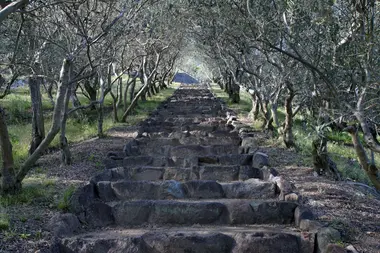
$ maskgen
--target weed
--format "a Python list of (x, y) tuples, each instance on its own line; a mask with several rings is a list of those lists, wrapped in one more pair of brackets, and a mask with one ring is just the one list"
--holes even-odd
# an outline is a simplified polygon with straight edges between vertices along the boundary
[(4, 232), (5, 239), (12, 239), (16, 237), (18, 235), (16, 231), (13, 231), (15, 230), (10, 228)]
[(40, 230), (41, 231), (37, 231), (34, 236), (34, 238), (38, 240), (42, 239), (42, 231)]
[(26, 216), (21, 216), (20, 219), (21, 222), (25, 223), (28, 219)]
[(69, 188), (64, 191), (62, 199), (58, 204), (57, 207), (58, 209), (66, 212), (69, 211), (70, 203), (70, 199), (76, 188), (74, 187), (76, 186), (70, 186)]
[(46, 187), (51, 187), (55, 186), (56, 182), (56, 180), (54, 179), (48, 179), (43, 181), (43, 185)]
[(0, 231), (3, 230), (8, 230), (10, 226), (10, 220), (8, 216), (8, 215), (1, 213), (0, 214)]
[(89, 161), (94, 161), (95, 159), (95, 155), (94, 154), (90, 154), (88, 158)]
[(32, 235), (30, 234), (23, 233), (19, 235), (21, 239), (27, 239)]

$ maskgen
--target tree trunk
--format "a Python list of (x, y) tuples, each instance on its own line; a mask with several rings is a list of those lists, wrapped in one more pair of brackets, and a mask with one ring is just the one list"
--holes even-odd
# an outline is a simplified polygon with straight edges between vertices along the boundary
[(150, 97), (149, 91), (148, 87), (147, 89), (145, 89), (143, 93), (140, 95), (141, 101), (146, 101), (146, 98), (147, 92), (149, 97)]
[(345, 128), (345, 132), (346, 130), (351, 136), (355, 151), (358, 157), (361, 166), (366, 173), (370, 180), (373, 184), (377, 190), (380, 190), (380, 176), (379, 171), (374, 162), (373, 159), (369, 160), (366, 152), (358, 136), (358, 132), (356, 128), (352, 126)]
[(271, 115), (271, 110), (269, 108), (269, 101), (267, 100), (266, 99), (262, 105), (261, 104), (263, 116), (264, 116), (263, 128), (272, 132), (274, 131), (273, 121), (273, 117)]
[(274, 123), (276, 127), (279, 127), (278, 111), (278, 106), (277, 102), (273, 102), (272, 104), (271, 102), (271, 112), (273, 120)]
[(313, 161), (314, 169), (318, 174), (319, 175), (327, 175), (335, 179), (336, 180), (340, 180), (340, 176), (339, 172), (336, 167), (336, 165), (331, 159), (328, 154), (327, 149), (327, 139), (323, 136), (319, 136), (319, 137), (312, 141), (312, 157)]
[(49, 83), (49, 85), (50, 86), (46, 87), (46, 83), (44, 81), (43, 85), (48, 96), (51, 103), (53, 107), (55, 106), (54, 99), (52, 94), (53, 90), (53, 82)]
[(29, 155), (31, 155), (37, 148), (45, 137), (44, 119), (43, 115), (42, 104), (42, 100), (41, 95), (40, 86), (42, 79), (35, 76), (29, 77), (29, 84), (32, 106), (32, 110), (33, 114), (32, 119), (32, 139), (29, 150)]
[(230, 81), (229, 79), (230, 84), (229, 91), (229, 96), (232, 103), (239, 103), (240, 101), (240, 86), (234, 82), (231, 76), (230, 77)]
[(283, 134), (283, 140), (287, 148), (294, 147), (295, 145), (293, 133), (292, 129), (293, 125), (293, 117), (292, 102), (295, 95), (293, 90), (292, 87), (288, 87), (289, 94), (288, 95), (285, 100), (285, 114), (286, 112), (285, 124)]
[[(90, 103), (96, 101), (97, 101), (97, 94), (96, 90), (92, 87), (89, 80), (85, 80), (84, 85), (84, 87), (90, 98)], [(95, 110), (96, 108), (96, 107), (94, 104), (91, 108), (91, 110)], [(97, 82), (97, 78), (95, 78), (95, 82)]]
[(111, 94), (110, 92), (112, 99), (113, 97), (113, 104), (112, 102), (113, 110), (113, 121), (115, 122), (119, 122), (118, 114), (118, 110), (117, 103), (118, 99), (117, 96), (114, 95), (112, 91), (111, 90)]
[(146, 93), (147, 85), (144, 86), (143, 86), (133, 99), (130, 104), (126, 111), (124, 113), (122, 117), (122, 122), (126, 122), (127, 117), (135, 107), (137, 104), (139, 97)]
[(6, 122), (4, 109), (0, 107), (0, 149), (3, 163), (0, 172), (0, 194), (3, 195), (10, 194), (14, 194), (21, 189), (21, 184), (17, 184), (15, 174), (14, 167), (14, 163), (12, 149), (12, 145), (10, 140)]
[(64, 109), (64, 113), (62, 117), (60, 132), (61, 130), (60, 139), (61, 157), (61, 161), (62, 165), (69, 165), (72, 163), (71, 154), (66, 136), (66, 125), (68, 117), (68, 112), (67, 114), (70, 98), (72, 97), (72, 93), (71, 88), (73, 87), (68, 86), (68, 87), (65, 94)]
[(152, 82), (150, 90), (151, 90), (151, 92), (152, 96), (156, 95), (157, 92), (155, 88), (155, 84), (156, 83)]
[(52, 118), (52, 124), (50, 129), (45, 138), (38, 147), (32, 155), (27, 158), (27, 159), (21, 167), (16, 176), (15, 186), (21, 185), (22, 180), (23, 180), (29, 171), (32, 165), (38, 160), (57, 134), (59, 132), (63, 115), (67, 112), (64, 111), (65, 106), (64, 106), (66, 90), (69, 88), (70, 75), (70, 71), (72, 63), (70, 59), (64, 59), (61, 70), (60, 75), (60, 81), (58, 86), (57, 93), (54, 110)]
[(118, 85), (119, 85), (118, 90), (118, 100), (116, 106), (116, 108), (118, 108), (122, 106), (123, 106), (123, 79), (121, 78), (117, 81), (119, 82)]
[(252, 105), (252, 108), (249, 114), (249, 117), (252, 118), (253, 121), (255, 121), (259, 118), (258, 117), (260, 110), (260, 103), (258, 101), (257, 97), (255, 93), (250, 94), (251, 101)]
[[(134, 101), (135, 95), (136, 79), (134, 79), (131, 85), (130, 98), (130, 103), (132, 103), (133, 99)], [(126, 107), (125, 111), (127, 109)]]
[(97, 130), (98, 128), (98, 134), (97, 134), (99, 138), (103, 138), (104, 137), (103, 126), (104, 118), (103, 103), (99, 103), (98, 110), (98, 125)]

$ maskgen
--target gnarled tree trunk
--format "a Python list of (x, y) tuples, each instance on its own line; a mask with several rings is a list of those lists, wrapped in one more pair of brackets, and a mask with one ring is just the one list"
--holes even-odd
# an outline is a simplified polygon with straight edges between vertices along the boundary
[(37, 148), (45, 137), (44, 119), (43, 114), (42, 105), (42, 101), (40, 87), (42, 80), (40, 77), (32, 76), (29, 79), (29, 84), (32, 107), (33, 116), (32, 117), (32, 139), (29, 150), (29, 155), (31, 155)]
[(2, 159), (2, 166), (0, 172), (0, 194), (13, 194), (17, 192), (20, 188), (22, 184), (16, 184), (16, 180), (14, 168), (14, 163), (12, 150), (12, 146), (9, 135), (6, 122), (5, 114), (4, 110), (0, 106), (0, 147)]
[(291, 84), (287, 84), (287, 88), (289, 93), (285, 100), (285, 114), (286, 112), (285, 123), (283, 133), (283, 140), (287, 148), (294, 147), (295, 145), (292, 127), (293, 127), (293, 117), (292, 102), (295, 95), (293, 88)]
[(318, 174), (319, 175), (327, 175), (335, 179), (336, 180), (340, 180), (341, 178), (338, 170), (337, 169), (336, 165), (331, 159), (328, 154), (327, 149), (327, 139), (323, 136), (319, 136), (319, 137), (312, 141), (312, 157), (313, 161), (314, 169)]
[(356, 127), (351, 126), (344, 129), (344, 130), (348, 132), (351, 136), (355, 151), (358, 157), (361, 166), (368, 176), (370, 180), (373, 184), (377, 190), (380, 190), (380, 176), (378, 168), (377, 168), (373, 159), (369, 160), (366, 152), (358, 136), (358, 132), (356, 128)]

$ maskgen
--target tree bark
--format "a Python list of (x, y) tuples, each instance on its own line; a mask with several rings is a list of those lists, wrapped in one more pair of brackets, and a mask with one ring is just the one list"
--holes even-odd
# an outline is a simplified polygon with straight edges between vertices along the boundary
[(314, 169), (318, 174), (319, 175), (327, 175), (332, 177), (336, 180), (341, 180), (339, 172), (336, 167), (336, 165), (331, 159), (328, 154), (327, 149), (327, 140), (324, 136), (319, 136), (319, 137), (312, 141), (312, 157), (313, 161)]
[(113, 105), (113, 121), (115, 122), (119, 122), (118, 113), (118, 109), (117, 105), (118, 97), (114, 95), (115, 94), (111, 91), (110, 93), (113, 100), (112, 107)]
[(118, 108), (122, 106), (123, 106), (123, 80), (121, 77), (118, 81), (118, 95), (116, 97), (118, 98), (116, 106), (116, 108)]
[[(90, 103), (93, 103), (91, 102), (97, 101), (97, 94), (96, 89), (94, 89), (91, 85), (89, 80), (85, 80), (84, 84), (84, 88), (88, 94), (90, 98)], [(95, 110), (96, 108), (96, 107), (95, 105), (90, 109)], [(96, 77), (94, 82), (98, 82), (97, 81), (98, 78)], [(97, 83), (94, 85), (97, 86)]]
[(295, 145), (293, 133), (292, 129), (293, 125), (293, 117), (292, 102), (295, 96), (294, 90), (290, 84), (288, 84), (288, 91), (289, 93), (285, 100), (285, 113), (286, 113), (284, 130), (283, 132), (283, 136), (284, 142), (287, 148), (294, 147)]
[[(68, 113), (67, 112), (70, 99), (72, 96), (72, 88), (69, 84), (66, 90), (64, 104), (64, 110), (63, 115), (61, 121), (61, 125), (60, 132), (61, 130), (60, 139), (61, 157), (61, 161), (62, 165), (69, 165), (72, 163), (71, 154), (66, 136), (66, 125), (68, 117)], [(69, 72), (69, 77), (71, 74), (71, 69)]]
[(19, 1), (14, 1), (12, 2), (4, 8), (0, 10), (0, 25), (7, 17), (7, 16), (21, 8), (29, 3), (29, 0), (17, 0)]
[(124, 113), (121, 121), (124, 122), (126, 121), (127, 117), (135, 107), (137, 104), (139, 98), (145, 93), (147, 89), (147, 85), (146, 85), (144, 86), (143, 86), (133, 99), (127, 109)]
[(273, 102), (270, 107), (273, 120), (274, 123), (277, 128), (279, 126), (278, 111), (278, 106), (277, 102)]
[(60, 75), (60, 81), (58, 87), (56, 99), (55, 106), (52, 119), (52, 124), (50, 129), (45, 138), (38, 147), (32, 155), (28, 157), (28, 158), (21, 167), (16, 176), (16, 185), (21, 185), (22, 180), (25, 178), (30, 169), (41, 156), (46, 149), (57, 134), (59, 132), (63, 115), (67, 112), (64, 111), (64, 106), (66, 90), (69, 88), (70, 75), (70, 71), (72, 63), (70, 59), (64, 59), (61, 70)]
[[(131, 85), (130, 98), (130, 103), (132, 103), (133, 99), (134, 101), (135, 95), (136, 79), (134, 79)], [(126, 107), (125, 111), (127, 109)]]
[(366, 152), (358, 136), (358, 132), (356, 128), (352, 126), (345, 128), (344, 130), (348, 132), (351, 136), (355, 151), (358, 157), (359, 161), (360, 164), (362, 168), (366, 173), (370, 180), (373, 184), (377, 190), (380, 190), (380, 178), (379, 171), (375, 164), (373, 160), (368, 159), (367, 153)]
[(252, 118), (253, 121), (255, 121), (259, 118), (258, 117), (260, 110), (260, 103), (258, 101), (257, 96), (255, 92), (250, 92), (249, 91), (252, 105), (252, 108), (249, 114), (249, 117)]
[(0, 147), (2, 159), (3, 163), (0, 172), (0, 194), (15, 194), (21, 188), (21, 184), (17, 184), (15, 175), (13, 155), (12, 150), (12, 146), (9, 135), (6, 122), (4, 109), (0, 107)]
[(233, 82), (230, 87), (230, 98), (232, 103), (239, 103), (240, 101), (240, 86)]
[(43, 114), (42, 105), (42, 101), (40, 87), (42, 80), (41, 78), (35, 76), (29, 77), (29, 84), (32, 106), (32, 114), (33, 112), (32, 121), (32, 139), (29, 150), (29, 155), (31, 155), (37, 148), (45, 137), (44, 119)]
[(104, 136), (103, 128), (104, 116), (103, 103), (99, 103), (98, 110), (98, 125), (97, 130), (98, 128), (98, 134), (97, 134), (99, 138), (103, 138)]

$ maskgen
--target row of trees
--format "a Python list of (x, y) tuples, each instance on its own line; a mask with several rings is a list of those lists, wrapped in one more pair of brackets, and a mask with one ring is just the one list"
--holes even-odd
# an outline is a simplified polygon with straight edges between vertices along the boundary
[[(351, 133), (353, 143), (361, 165), (376, 188), (380, 190), (380, 177), (373, 158), (373, 152), (380, 153), (380, 145), (377, 140), (374, 126), (379, 125), (380, 101), (380, 75), (379, 41), (380, 31), (380, 15), (378, 2), (374, 0), (357, 0), (347, 1), (341, 0), (303, 1), (275, 0), (213, 1), (191, 1), (189, 7), (194, 17), (193, 34), (204, 53), (208, 55), (208, 65), (213, 67), (213, 78), (230, 96), (232, 102), (239, 102), (239, 89), (245, 89), (251, 94), (252, 104), (251, 116), (255, 119), (260, 116), (264, 121), (264, 127), (269, 130), (279, 128), (287, 147), (295, 146), (292, 128), (294, 117), (297, 113), (303, 113), (316, 132), (313, 148), (315, 166), (318, 172), (331, 172), (338, 179), (338, 174), (327, 154), (327, 142), (324, 131), (328, 125)], [(286, 116), (285, 122), (279, 122), (277, 110), (279, 104), (284, 105)], [(370, 150), (371, 155), (367, 154), (358, 136), (359, 129), (363, 132), (365, 145)], [(357, 122), (357, 124), (346, 128), (346, 122)]]
[[(378, 171), (373, 158), (373, 152), (380, 153), (380, 145), (377, 141), (373, 125), (378, 125), (380, 112), (379, 90), (379, 21), (380, 15), (378, 2), (374, 0), (323, 0), (319, 1), (303, 0), (299, 1), (281, 0), (228, 0), (224, 1), (170, 0), (107, 1), (93, 0), (67, 1), (30, 1), (24, 0), (10, 1), (0, 0), (0, 36), (1, 72), (7, 74), (7, 78), (0, 79), (2, 98), (8, 94), (12, 83), (21, 77), (28, 79), (33, 103), (33, 143), (30, 156), (20, 168), (14, 168), (3, 110), (0, 119), (0, 141), (3, 163), (0, 178), (2, 192), (13, 192), (20, 188), (21, 181), (55, 136), (60, 132), (61, 150), (68, 150), (65, 135), (65, 124), (70, 115), (88, 107), (96, 108), (99, 118), (99, 136), (102, 136), (103, 98), (108, 95), (113, 98), (113, 119), (125, 121), (139, 99), (143, 100), (166, 86), (170, 80), (178, 63), (187, 64), (186, 55), (191, 55), (193, 63), (203, 61), (210, 73), (204, 74), (225, 89), (233, 102), (240, 102), (239, 90), (248, 90), (252, 100), (252, 119), (264, 118), (264, 127), (269, 130), (280, 129), (286, 147), (294, 147), (293, 123), (296, 113), (303, 114), (316, 131), (313, 149), (315, 166), (318, 172), (331, 172), (339, 178), (327, 153), (327, 141), (324, 131), (328, 126), (349, 132), (361, 164), (376, 188), (380, 189)], [(45, 137), (41, 118), (40, 85), (48, 92), (54, 106), (53, 123)], [(90, 99), (88, 104), (82, 106), (76, 96), (78, 89)], [(280, 123), (277, 110), (280, 105), (285, 106), (286, 120)], [(371, 151), (369, 156), (358, 137), (359, 127), (363, 133), (365, 145)], [(137, 78), (142, 82), (142, 88), (135, 90)], [(57, 87), (56, 98), (50, 91), (55, 83)], [(132, 95), (128, 104), (126, 90), (130, 90)], [(125, 108), (122, 116), (116, 112), (119, 107)], [(63, 153), (65, 160), (69, 162), (69, 151)], [(357, 122), (357, 125), (346, 126), (345, 122)], [(73, 109), (67, 109), (71, 101)]]
[[(0, 106), (0, 141), (2, 166), (0, 172), (0, 192), (4, 194), (17, 192), (21, 187), (21, 182), (55, 137), (59, 134), (63, 162), (67, 164), (71, 162), (71, 156), (65, 132), (67, 119), (74, 113), (79, 114), (85, 109), (92, 108), (98, 112), (98, 135), (103, 137), (103, 118), (104, 100), (106, 96), (111, 96), (113, 101), (113, 116), (115, 121), (125, 121), (136, 106), (138, 101), (155, 94), (166, 87), (172, 79), (176, 60), (183, 41), (180, 25), (174, 22), (176, 15), (170, 1), (143, 0), (139, 1), (108, 1), (92, 0), (70, 1), (29, 1), (19, 0), (14, 2), (1, 1), (0, 20), (0, 73), (2, 77), (0, 81), (1, 99), (8, 95), (14, 82), (21, 79), (29, 85), (33, 111), (32, 128), (32, 141), (29, 152), (29, 156), (20, 168), (16, 168), (13, 161), (12, 148), (7, 128), (5, 112)], [(45, 135), (44, 119), (41, 100), (41, 89), (46, 91), (53, 106), (52, 125)], [(80, 92), (88, 98), (88, 104), (81, 104), (76, 93)], [(124, 115), (118, 115), (118, 108), (124, 108)], [(130, 90), (130, 103), (126, 101)], [(141, 86), (136, 86), (137, 79), (141, 82)]]

